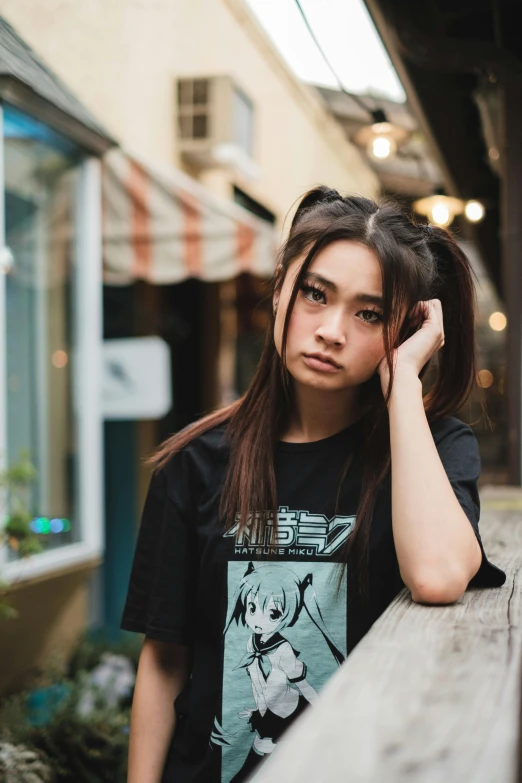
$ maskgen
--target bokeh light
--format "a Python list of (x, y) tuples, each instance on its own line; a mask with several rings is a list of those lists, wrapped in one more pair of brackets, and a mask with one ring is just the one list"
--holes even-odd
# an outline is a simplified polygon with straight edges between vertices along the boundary
[(489, 325), (493, 331), (503, 331), (506, 327), (507, 323), (507, 319), (505, 315), (501, 311), (496, 311), (490, 315), (489, 320)]
[(486, 369), (481, 369), (478, 373), (478, 381), (479, 385), (483, 388), (489, 388), (493, 383), (494, 378), (492, 373)]
[(50, 519), (46, 517), (35, 517), (30, 523), (30, 529), (35, 533), (40, 535), (57, 534), (64, 532), (69, 532), (71, 529), (70, 520), (63, 518), (54, 518)]
[(451, 221), (451, 217), (450, 212), (448, 208), (444, 203), (438, 202), (433, 206), (431, 215), (431, 219), (434, 224), (441, 226), (447, 226)]
[(374, 138), (371, 144), (371, 153), (375, 158), (380, 159), (385, 159), (389, 157), (394, 151), (394, 146), (391, 139), (384, 136), (378, 136)]
[(56, 350), (52, 355), (52, 363), (56, 368), (61, 369), (65, 367), (68, 363), (68, 354), (63, 350)]
[(482, 220), (485, 215), (485, 209), (483, 205), (479, 202), (475, 200), (471, 200), (466, 203), (465, 208), (465, 214), (467, 218), (470, 222), (478, 222)]

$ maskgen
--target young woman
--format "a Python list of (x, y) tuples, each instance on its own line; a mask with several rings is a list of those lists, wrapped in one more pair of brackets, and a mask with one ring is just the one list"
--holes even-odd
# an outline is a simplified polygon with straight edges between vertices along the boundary
[(128, 783), (239, 783), (275, 748), (284, 729), (310, 701), (404, 585), (414, 601), (430, 604), (455, 602), (469, 586), (501, 586), (506, 576), (487, 561), (478, 532), (479, 504), (477, 487), (481, 461), (471, 428), (452, 416), (465, 401), (475, 381), (473, 281), (468, 261), (447, 230), (415, 225), (396, 208), (320, 187), (306, 194), (298, 207), (273, 280), (273, 317), (260, 363), (248, 390), (239, 401), (206, 417), (166, 442), (158, 453), (139, 535), (122, 628), (145, 633), (132, 710)]

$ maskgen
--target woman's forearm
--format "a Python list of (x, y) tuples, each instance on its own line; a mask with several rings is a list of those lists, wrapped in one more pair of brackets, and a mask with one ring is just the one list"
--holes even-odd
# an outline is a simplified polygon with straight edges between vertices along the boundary
[(479, 568), (481, 560), (481, 552), (473, 530), (455, 495), (438, 454), (424, 410), (421, 380), (413, 373), (409, 371), (396, 374), (389, 405), (392, 489), (392, 518), (394, 541), (402, 578), (411, 591), (414, 600), (427, 603), (447, 603), (456, 600), (464, 591), (469, 581)]
[(128, 783), (160, 783), (167, 754), (175, 726), (174, 701), (181, 691), (189, 676), (190, 658), (189, 648), (154, 641), (146, 639), (140, 657), (131, 715), (128, 775)]

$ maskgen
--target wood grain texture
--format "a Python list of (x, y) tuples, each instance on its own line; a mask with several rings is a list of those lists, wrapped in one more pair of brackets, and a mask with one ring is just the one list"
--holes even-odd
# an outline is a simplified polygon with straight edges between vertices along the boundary
[(488, 558), (508, 573), (505, 585), (499, 589), (469, 590), (455, 605), (440, 607), (415, 605), (404, 590), (367, 634), (325, 688), (313, 708), (308, 710), (287, 734), (285, 740), (252, 780), (256, 783), (408, 783), (515, 783), (517, 779), (522, 648), (522, 492), (516, 489), (504, 491), (486, 487), (482, 494), (481, 532)]

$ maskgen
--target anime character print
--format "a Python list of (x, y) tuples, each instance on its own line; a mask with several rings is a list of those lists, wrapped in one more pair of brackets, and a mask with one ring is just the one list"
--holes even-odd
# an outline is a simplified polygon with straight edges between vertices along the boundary
[[(315, 702), (318, 690), (344, 659), (344, 653), (334, 640), (329, 623), (335, 625), (335, 637), (344, 642), (346, 635), (346, 614), (345, 589), (337, 590), (337, 578), (330, 563), (256, 563), (232, 562), (229, 566), (229, 611), (225, 629), (225, 667), (223, 687), (222, 728), (216, 724), (212, 742), (223, 746), (222, 781), (236, 783), (245, 780), (261, 759), (271, 753), (285, 730), (308, 704)], [(321, 607), (322, 598), (329, 609), (328, 623)]]

